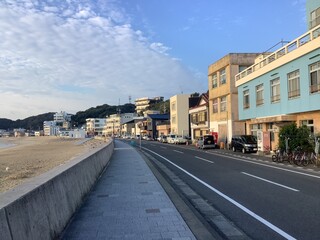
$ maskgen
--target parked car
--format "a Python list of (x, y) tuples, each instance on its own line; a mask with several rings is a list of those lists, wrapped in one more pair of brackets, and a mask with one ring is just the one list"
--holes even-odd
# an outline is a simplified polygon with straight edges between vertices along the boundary
[(174, 134), (169, 134), (167, 137), (167, 142), (171, 144), (174, 144), (174, 140), (176, 137), (176, 135)]
[(161, 135), (158, 139), (159, 142), (163, 143), (167, 143), (167, 136), (163, 135)]
[(152, 137), (149, 135), (145, 135), (141, 138), (144, 140), (148, 140), (148, 141), (152, 140)]
[(186, 144), (188, 140), (185, 138), (186, 137), (176, 135), (173, 141), (174, 144)]
[(233, 136), (231, 142), (231, 148), (234, 152), (238, 150), (242, 151), (244, 153), (248, 152), (252, 152), (256, 153), (257, 151), (257, 140), (255, 136), (251, 135), (235, 135), (237, 136)]
[(211, 148), (216, 148), (216, 145), (215, 140), (213, 135), (205, 135), (200, 137), (197, 144), (198, 148), (204, 149)]

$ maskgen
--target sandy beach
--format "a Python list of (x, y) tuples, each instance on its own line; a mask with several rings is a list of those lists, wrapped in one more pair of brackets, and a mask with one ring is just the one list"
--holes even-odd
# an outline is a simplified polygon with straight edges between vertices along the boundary
[(0, 192), (6, 191), (20, 184), (27, 179), (34, 177), (68, 161), (106, 143), (102, 140), (90, 139), (90, 140), (53, 137), (11, 137), (9, 138), (0, 138)]

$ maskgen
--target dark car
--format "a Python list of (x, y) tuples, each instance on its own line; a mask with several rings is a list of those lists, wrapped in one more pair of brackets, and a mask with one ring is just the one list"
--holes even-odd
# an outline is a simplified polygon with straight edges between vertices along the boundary
[(198, 141), (198, 148), (204, 149), (209, 148), (214, 148), (216, 147), (215, 140), (213, 135), (205, 135), (201, 137), (200, 137)]
[(255, 136), (251, 135), (237, 135), (232, 137), (231, 146), (231, 148), (234, 152), (238, 150), (242, 151), (244, 153), (248, 152), (252, 152), (256, 153), (257, 151), (257, 140)]

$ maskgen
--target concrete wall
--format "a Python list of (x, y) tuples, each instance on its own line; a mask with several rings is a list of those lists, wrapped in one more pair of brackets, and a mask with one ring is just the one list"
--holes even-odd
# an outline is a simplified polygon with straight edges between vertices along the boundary
[(95, 150), (83, 156), (74, 159), (44, 174), (31, 179), (31, 180), (9, 191), (0, 194), (0, 239), (11, 240), (40, 239), (44, 240), (57, 238), (63, 230), (72, 216), (81, 204), (84, 196), (88, 193), (110, 160), (114, 147), (113, 140), (101, 148)]

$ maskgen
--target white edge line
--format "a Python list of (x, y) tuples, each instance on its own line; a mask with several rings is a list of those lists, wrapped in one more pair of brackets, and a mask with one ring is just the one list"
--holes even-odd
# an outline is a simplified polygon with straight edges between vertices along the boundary
[(225, 199), (239, 208), (246, 213), (265, 225), (280, 235), (287, 239), (294, 240), (295, 238), (285, 232), (271, 223), (266, 220), (253, 212), (239, 203), (234, 200), (221, 192), (208, 184), (179, 166), (172, 162), (166, 158), (153, 151), (146, 148), (142, 148), (158, 156), (182, 171), (194, 179), (210, 189)]
[(214, 162), (200, 157), (196, 156), (195, 157), (195, 158), (200, 159), (200, 160), (208, 162), (213, 164)]
[(269, 180), (253, 175), (250, 174), (245, 172), (241, 172), (241, 173), (254, 178), (270, 183), (284, 188), (294, 191), (299, 192), (299, 190), (283, 185)]

